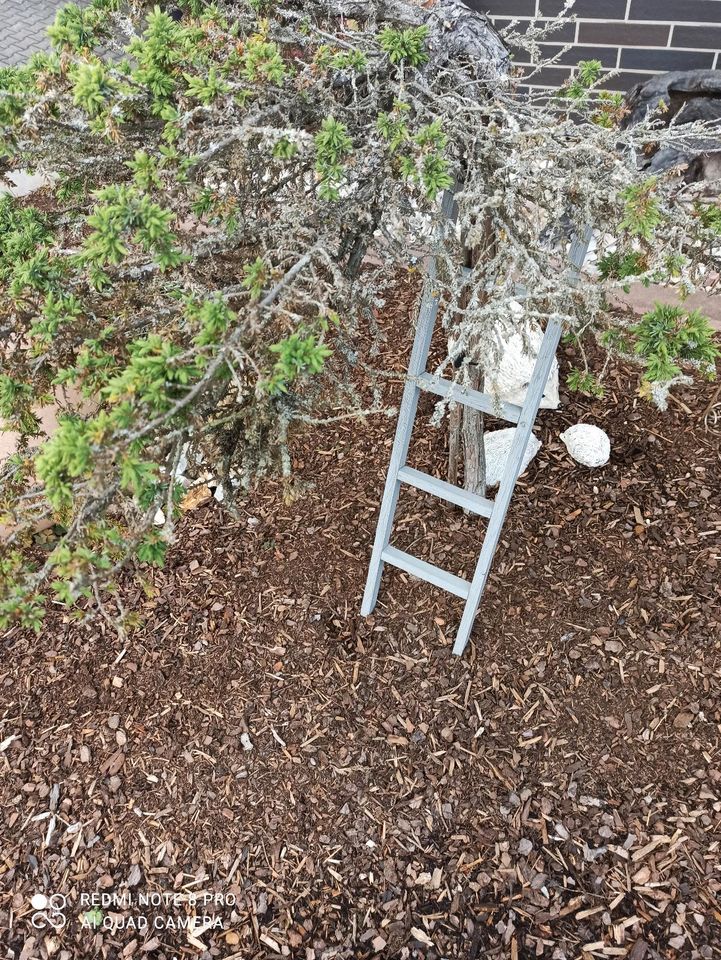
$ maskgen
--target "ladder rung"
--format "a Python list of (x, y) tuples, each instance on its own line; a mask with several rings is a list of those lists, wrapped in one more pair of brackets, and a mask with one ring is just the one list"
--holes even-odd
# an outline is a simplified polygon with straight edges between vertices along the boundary
[(449, 483), (425, 473), (406, 466), (400, 469), (398, 473), (398, 479), (402, 482), (447, 501), (486, 518), (490, 518), (494, 505), (492, 501), (471, 493)]
[(410, 574), (445, 590), (463, 599), (467, 599), (470, 587), (469, 582), (433, 565), (388, 545), (382, 553), (382, 560)]
[(518, 423), (523, 409), (517, 405), (496, 400), (491, 396), (472, 389), (465, 389), (457, 384), (425, 372), (417, 378), (418, 385), (422, 389), (442, 397), (449, 397), (455, 401), (492, 416), (499, 416), (510, 423)]

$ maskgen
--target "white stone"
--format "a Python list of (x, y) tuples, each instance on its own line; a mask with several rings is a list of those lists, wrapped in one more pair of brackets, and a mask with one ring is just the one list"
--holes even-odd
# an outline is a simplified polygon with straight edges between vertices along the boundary
[(163, 526), (166, 521), (165, 515), (163, 510), (159, 508), (156, 512), (154, 518), (154, 524), (159, 526)]
[[(484, 434), (484, 441), (486, 465), (486, 486), (491, 487), (498, 485), (504, 470), (514, 436), (517, 428), (505, 428)], [(524, 473), (532, 459), (536, 456), (541, 447), (541, 442), (535, 435), (531, 434), (525, 451), (519, 476)]]
[(20, 170), (8, 173), (4, 179), (4, 183), (0, 178), (0, 194), (8, 192), (14, 197), (21, 198), (29, 195), (40, 189), (51, 185), (59, 178), (55, 175), (36, 174)]
[(610, 441), (608, 435), (601, 429), (591, 424), (578, 423), (559, 435), (566, 447), (570, 456), (577, 462), (588, 467), (601, 467), (608, 463), (610, 456)]
[(248, 733), (243, 731), (240, 736), (240, 742), (242, 747), (245, 751), (249, 752), (253, 750), (253, 744)]
[[(488, 390), (491, 394), (496, 395), (503, 401), (521, 406), (525, 400), (527, 391), (533, 372), (537, 355), (543, 339), (543, 330), (535, 323), (529, 330), (528, 339), (529, 353), (524, 350), (523, 335), (518, 332), (512, 334), (503, 344), (503, 350), (497, 369), (492, 377), (489, 377)], [(559, 405), (559, 372), (557, 359), (554, 358), (541, 402), (540, 407), (547, 409), (557, 409)]]

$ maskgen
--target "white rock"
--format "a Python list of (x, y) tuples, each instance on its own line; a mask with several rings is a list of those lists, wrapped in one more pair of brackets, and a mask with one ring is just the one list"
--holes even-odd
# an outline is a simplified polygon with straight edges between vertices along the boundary
[(4, 179), (0, 179), (0, 193), (10, 193), (13, 197), (21, 198), (29, 195), (42, 188), (52, 185), (58, 178), (56, 174), (49, 175), (32, 173), (20, 170), (8, 173)]
[[(543, 339), (543, 332), (538, 324), (533, 324), (530, 329), (528, 339), (529, 353), (525, 352), (522, 333), (514, 333), (504, 342), (503, 351), (496, 371), (493, 377), (489, 379), (488, 388), (490, 393), (499, 396), (501, 400), (519, 405), (523, 404), (534, 368), (537, 355)], [(547, 409), (557, 409), (560, 403), (559, 392), (559, 372), (557, 359), (554, 358), (540, 406)], [(511, 305), (520, 308), (518, 304)]]
[(601, 467), (608, 463), (610, 456), (610, 441), (608, 436), (602, 429), (590, 424), (578, 423), (559, 435), (566, 447), (569, 454), (576, 462), (589, 467)]
[(188, 466), (188, 462), (187, 455), (189, 447), (189, 443), (186, 442), (182, 447), (175, 471), (176, 479), (182, 476), (186, 473)]
[(215, 488), (214, 497), (217, 502), (222, 502), (224, 498), (224, 490), (222, 484), (220, 484)]
[[(515, 428), (505, 428), (484, 434), (484, 439), (486, 466), (486, 486), (493, 487), (500, 483), (516, 430)], [(519, 475), (523, 474), (531, 461), (541, 448), (541, 442), (535, 435), (531, 434), (525, 451), (521, 468)]]
[(240, 742), (242, 746), (245, 751), (249, 752), (253, 750), (253, 744), (248, 733), (243, 731), (240, 736)]
[(154, 518), (154, 524), (159, 526), (163, 526), (166, 521), (165, 515), (163, 510), (159, 508), (156, 512)]

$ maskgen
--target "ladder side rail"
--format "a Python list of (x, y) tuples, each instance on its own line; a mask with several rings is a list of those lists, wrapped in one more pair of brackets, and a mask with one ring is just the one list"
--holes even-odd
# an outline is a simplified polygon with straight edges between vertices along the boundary
[[(461, 656), (469, 640), (477, 611), (488, 577), (503, 526), (520, 471), (526, 447), (532, 431), (562, 331), (562, 324), (553, 317), (548, 323), (538, 355), (517, 426), (495, 499), (493, 513), (490, 519), (453, 649), (453, 655)], [(577, 283), (587, 253), (592, 231), (588, 227), (583, 238), (575, 238), (571, 245), (570, 256), (571, 261), (570, 276), (573, 283)]]
[[(397, 475), (406, 462), (421, 389), (410, 379), (406, 379), (398, 416), (398, 421), (377, 524), (376, 532), (361, 610), (361, 616), (368, 616), (375, 607), (383, 569), (383, 552), (389, 544), (401, 485)], [(429, 293), (425, 296), (420, 310), (410, 365), (411, 369), (424, 368), (427, 360), (438, 307), (438, 299)]]
[[(386, 479), (361, 609), (361, 616), (369, 616), (376, 604), (384, 565), (383, 552), (389, 545), (401, 484), (397, 474), (406, 463), (420, 392), (416, 379), (425, 372), (434, 328), (439, 306), (440, 294), (435, 288), (436, 272), (436, 257), (432, 256), (430, 262), (416, 328), (406, 381), (400, 406), (396, 431)], [(442, 216), (452, 222), (455, 218), (455, 201), (453, 192), (449, 190), (444, 193), (442, 204)]]

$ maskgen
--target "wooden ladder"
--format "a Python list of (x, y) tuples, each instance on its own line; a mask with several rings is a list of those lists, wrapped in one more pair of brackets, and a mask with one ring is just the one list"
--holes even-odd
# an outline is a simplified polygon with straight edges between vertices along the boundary
[[(544, 392), (562, 331), (560, 322), (554, 318), (548, 321), (523, 406), (500, 402), (491, 395), (463, 387), (425, 371), (441, 295), (435, 288), (436, 260), (431, 258), (404, 389), (361, 610), (363, 616), (370, 616), (376, 605), (384, 564), (389, 564), (465, 600), (465, 607), (452, 652), (460, 656), (468, 643), (527, 446)], [(478, 496), (407, 465), (406, 461), (421, 391), (426, 391), (515, 424), (515, 433), (494, 501)], [(474, 574), (470, 582), (390, 545), (395, 513), (402, 484), (415, 487), (489, 520)], [(574, 238), (569, 252), (571, 282), (577, 282), (586, 257), (591, 237), (590, 228), (583, 239)], [(444, 210), (450, 212), (452, 200), (444, 197)]]

